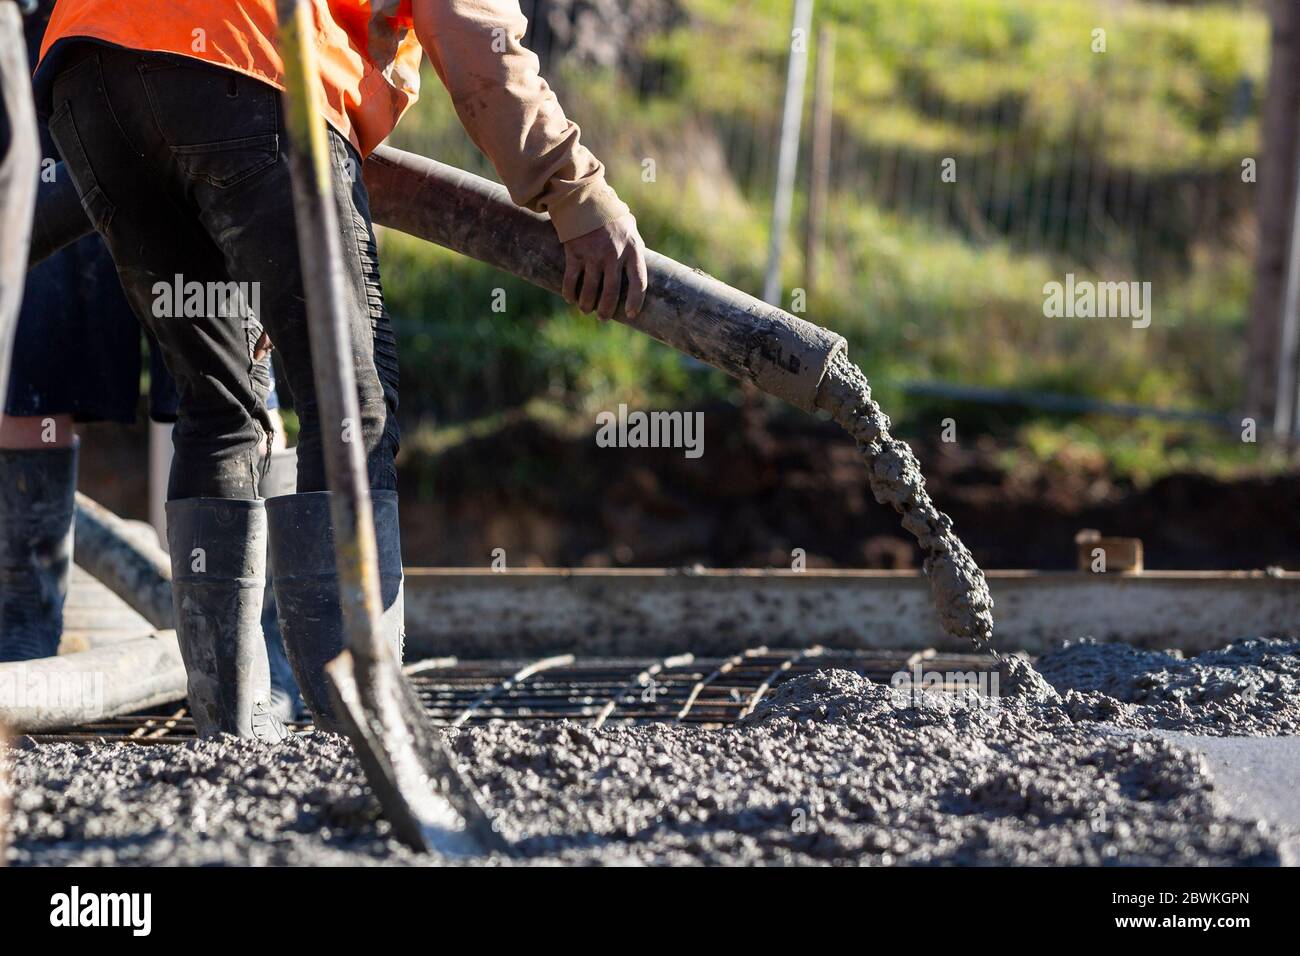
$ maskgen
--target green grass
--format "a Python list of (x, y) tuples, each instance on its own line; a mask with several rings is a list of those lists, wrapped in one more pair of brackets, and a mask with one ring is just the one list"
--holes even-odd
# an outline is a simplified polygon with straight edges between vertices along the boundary
[[(1234, 163), (1255, 139), (1255, 109), (1267, 64), (1267, 22), (1259, 11), (1226, 4), (1189, 8), (1146, 3), (1102, 4), (1088, 0), (836, 0), (818, 3), (819, 21), (836, 25), (837, 120), (863, 141), (947, 154), (978, 154), (999, 144), (977, 121), (1000, 105), (1014, 104), (1027, 115), (1030, 138), (1048, 154), (1075, 146), (1069, 135), (1078, 128), (1094, 132), (1098, 158), (1142, 171)], [(679, 99), (720, 116), (770, 113), (781, 92), (779, 67), (786, 51), (790, 6), (787, 0), (690, 0), (697, 21), (659, 42), (657, 52), (684, 78)], [(1093, 53), (1093, 30), (1105, 29), (1106, 52)], [(927, 93), (924, 105), (916, 99), (918, 89)]]

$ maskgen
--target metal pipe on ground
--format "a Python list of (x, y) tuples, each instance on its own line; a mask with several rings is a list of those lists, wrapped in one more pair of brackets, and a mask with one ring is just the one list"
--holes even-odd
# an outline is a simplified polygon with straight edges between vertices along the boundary
[(71, 654), (20, 662), (0, 663), (0, 723), (19, 733), (33, 733), (74, 726), (99, 719), (127, 714), (146, 708), (182, 699), (186, 692), (186, 673), (174, 630), (156, 632), (152, 637), (141, 637)]
[(77, 492), (74, 540), (74, 561), (106, 586), (157, 629), (164, 630), (174, 627), (171, 581), (172, 576), (169, 558), (159, 545), (151, 530), (134, 528), (131, 524), (83, 494)]

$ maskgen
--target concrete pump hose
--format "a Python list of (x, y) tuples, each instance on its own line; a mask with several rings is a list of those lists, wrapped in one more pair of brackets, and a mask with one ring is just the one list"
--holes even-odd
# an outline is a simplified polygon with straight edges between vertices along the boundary
[[(733, 288), (704, 273), (649, 250), (647, 257), (649, 287), (643, 311), (630, 321), (619, 311), (619, 321), (806, 411), (814, 411), (818, 390), (835, 355), (847, 347), (843, 337)], [(381, 146), (365, 161), (364, 172), (375, 222), (490, 264), (558, 294), (563, 287), (564, 251), (547, 218), (514, 205), (504, 187), (459, 169), (405, 151)], [(37, 263), (90, 231), (69, 177), (58, 175), (40, 191), (30, 262)]]
[[(889, 421), (872, 398), (865, 374), (848, 360), (844, 338), (767, 304), (657, 253), (647, 252), (649, 287), (643, 310), (634, 320), (618, 319), (660, 341), (808, 411), (825, 410), (855, 438), (866, 464), (873, 495), (896, 509), (926, 554), (925, 565), (945, 630), (970, 639), (978, 647), (988, 647), (993, 632), (992, 601), (982, 572), (953, 530), (951, 521), (930, 499), (912, 449), (889, 434)], [(562, 291), (564, 252), (548, 219), (514, 205), (503, 187), (454, 167), (392, 148), (380, 147), (364, 163), (374, 221), (490, 264), (555, 293)], [(78, 223), (65, 235), (51, 236), (44, 246), (54, 248), (86, 227)], [(51, 209), (51, 232), (77, 218)], [(49, 201), (69, 210), (66, 194), (50, 193)]]
[[(642, 313), (629, 321), (619, 309), (617, 319), (664, 343), (805, 410), (813, 411), (819, 388), (835, 355), (846, 348), (842, 337), (737, 290), (704, 273), (652, 251), (647, 253), (649, 287)], [(478, 259), (558, 294), (562, 288), (565, 253), (548, 219), (515, 205), (502, 186), (459, 169), (397, 149), (381, 146), (366, 160), (364, 172), (375, 222)]]

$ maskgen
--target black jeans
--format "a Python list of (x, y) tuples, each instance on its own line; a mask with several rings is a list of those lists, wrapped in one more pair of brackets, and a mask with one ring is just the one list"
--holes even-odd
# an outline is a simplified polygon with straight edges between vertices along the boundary
[(342, 238), (345, 308), (350, 316), (361, 423), (321, 423), (315, 395), (280, 94), (272, 86), (235, 72), (180, 57), (85, 43), (71, 48), (52, 83), (50, 129), (93, 225), (105, 240), (134, 311), (156, 337), (181, 394), (168, 498), (217, 497), (254, 499), (265, 466), (270, 422), (266, 406), (268, 367), (252, 360), (253, 347), (265, 325), (281, 358), (300, 421), (298, 491), (325, 490), (320, 428), (335, 428), (365, 445), (372, 488), (396, 488), (394, 457), (398, 448), (396, 343), (382, 297), (375, 241), (358, 153), (333, 129), (329, 130), (334, 189)]

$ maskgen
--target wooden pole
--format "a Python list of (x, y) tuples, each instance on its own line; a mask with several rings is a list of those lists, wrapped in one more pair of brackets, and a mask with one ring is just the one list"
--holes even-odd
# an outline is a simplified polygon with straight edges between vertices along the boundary
[(811, 301), (817, 286), (818, 270), (830, 184), (835, 46), (834, 27), (823, 23), (817, 32), (817, 53), (813, 105), (813, 133), (811, 147), (811, 179), (804, 248), (805, 288)]
[(764, 288), (763, 299), (770, 304), (780, 306), (782, 298), (781, 266), (790, 219), (797, 163), (807, 63), (807, 53), (814, 0), (795, 0), (780, 138), (769, 252)]
[(1270, 66), (1261, 119), (1262, 141), (1257, 166), (1257, 182), (1244, 188), (1257, 190), (1258, 241), (1247, 336), (1248, 352), (1244, 378), (1246, 385), (1245, 408), (1263, 424), (1272, 422), (1280, 397), (1277, 393), (1278, 354), (1281, 346), (1289, 241), (1295, 204), (1297, 153), (1300, 142), (1300, 5), (1293, 0), (1271, 0), (1268, 6), (1271, 22)]
[(390, 648), (379, 636), (381, 606), (376, 539), (363, 443), (347, 438), (361, 423), (347, 317), (343, 310), (342, 257), (325, 122), (317, 103), (319, 80), (311, 0), (277, 0), (280, 50), (285, 66), (286, 125), (289, 136), (295, 215), (308, 318), (308, 328), (334, 534), (336, 565), (347, 649), (328, 665), (338, 722), (351, 741), (372, 788), (395, 832), (413, 847), (469, 853), (508, 848), (484, 808), (476, 787), (452, 760)]
[(291, 143), (290, 155), (297, 233), (308, 318), (309, 337), (327, 479), (330, 490), (342, 611), (348, 648), (357, 656), (373, 660), (386, 652), (378, 635), (381, 607), (375, 534), (363, 442), (345, 439), (361, 422), (347, 317), (344, 313), (340, 240), (325, 123), (317, 102), (319, 84), (311, 4), (302, 0), (279, 0), (279, 43), (285, 70), (286, 124)]

